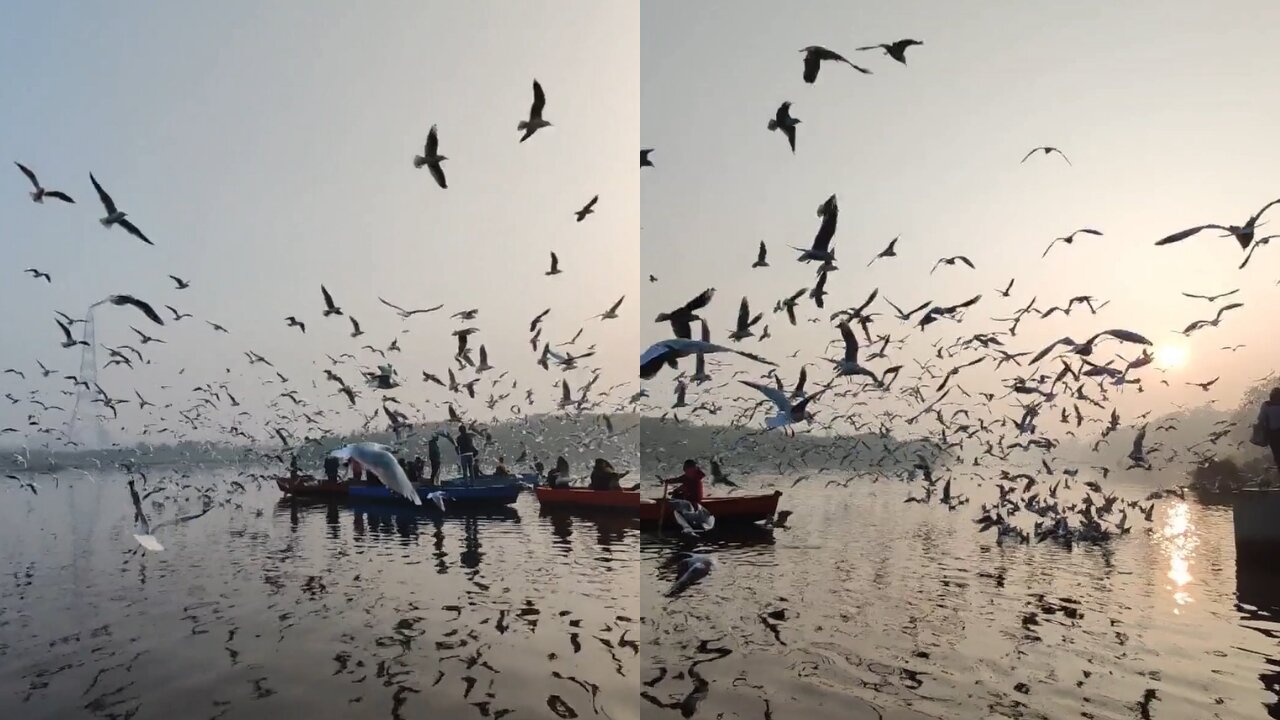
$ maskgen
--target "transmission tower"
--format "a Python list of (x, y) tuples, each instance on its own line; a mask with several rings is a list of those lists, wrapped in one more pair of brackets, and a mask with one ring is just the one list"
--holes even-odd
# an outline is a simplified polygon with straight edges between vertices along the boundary
[(69, 438), (87, 448), (97, 449), (106, 445), (108, 441), (107, 433), (100, 420), (98, 415), (89, 409), (93, 398), (92, 388), (96, 387), (96, 345), (94, 321), (94, 309), (101, 303), (96, 303), (88, 308), (85, 315), (82, 340), (86, 343), (83, 347), (78, 382), (83, 383), (76, 386), (76, 401), (67, 432)]

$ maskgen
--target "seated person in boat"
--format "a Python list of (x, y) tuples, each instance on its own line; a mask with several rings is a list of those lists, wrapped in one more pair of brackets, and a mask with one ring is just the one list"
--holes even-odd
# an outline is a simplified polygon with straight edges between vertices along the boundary
[(505, 465), (505, 458), (499, 455), (494, 472), (494, 476), (507, 477), (513, 475)]
[(683, 473), (678, 477), (662, 480), (664, 485), (679, 484), (679, 488), (672, 492), (671, 497), (685, 500), (695, 505), (701, 505), (703, 498), (703, 481), (705, 475), (695, 460), (690, 459), (683, 462)]
[(629, 473), (625, 472), (618, 473), (609, 462), (601, 458), (595, 458), (594, 466), (591, 474), (589, 487), (593, 490), (622, 490), (619, 481)]
[(341, 462), (340, 458), (333, 456), (326, 456), (324, 463), (324, 471), (327, 482), (336, 484), (339, 480), (339, 474)]
[(351, 473), (351, 482), (356, 483), (360, 483), (363, 478), (363, 469), (361, 465), (358, 461), (351, 459), (349, 462), (349, 466)]

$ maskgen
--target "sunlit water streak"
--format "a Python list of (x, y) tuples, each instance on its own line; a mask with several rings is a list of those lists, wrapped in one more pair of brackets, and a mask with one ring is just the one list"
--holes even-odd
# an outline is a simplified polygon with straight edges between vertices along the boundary
[[(639, 583), (636, 529), (633, 521), (540, 517), (535, 499), (523, 496), (514, 509), (475, 517), (394, 511), (388, 507), (281, 502), (274, 487), (234, 496), (243, 508), (223, 507), (190, 524), (160, 531), (165, 553), (138, 553), (126, 489), (119, 477), (97, 482), (43, 483), (39, 496), (16, 492), (0, 493), (0, 568), (9, 580), (0, 591), (0, 717), (68, 718), (494, 717), (637, 717)], [(226, 483), (232, 475), (197, 478), (201, 484)], [(177, 510), (171, 502), (153, 521)]]
[[(1230, 509), (1171, 499), (1160, 503), (1150, 526), (1140, 519), (1134, 532), (1105, 545), (1065, 548), (1048, 542), (1030, 546), (997, 543), (994, 533), (980, 534), (974, 522), (978, 501), (949, 514), (944, 507), (902, 503), (911, 488), (894, 482), (853, 482), (849, 488), (822, 489), (820, 477), (786, 492), (781, 506), (795, 511), (787, 529), (739, 534), (701, 546), (721, 562), (716, 572), (678, 600), (661, 597), (675, 573), (666, 563), (684, 543), (643, 535), (645, 627), (642, 679), (648, 713), (681, 712), (690, 717), (760, 718), (767, 709), (779, 718), (970, 717), (1069, 718), (1251, 718), (1280, 717), (1276, 703), (1280, 586), (1273, 578), (1241, 575), (1240, 596), (1261, 611), (1236, 605), (1237, 578)], [(1130, 488), (1125, 497), (1142, 497), (1150, 488)]]

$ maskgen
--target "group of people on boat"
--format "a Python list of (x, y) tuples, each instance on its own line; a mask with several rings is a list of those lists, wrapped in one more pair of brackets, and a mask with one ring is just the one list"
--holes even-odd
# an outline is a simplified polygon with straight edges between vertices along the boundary
[[(445, 432), (437, 432), (430, 437), (427, 443), (427, 457), (415, 456), (410, 460), (398, 455), (397, 460), (410, 481), (415, 484), (438, 485), (442, 463), (440, 440), (445, 438), (454, 446), (458, 455), (463, 480), (477, 479), (481, 474), (474, 434), (464, 425), (459, 425), (456, 438)], [(343, 459), (327, 455), (323, 462), (324, 480), (329, 483), (342, 483)], [(374, 484), (380, 482), (371, 473), (367, 473), (357, 460), (344, 461), (349, 469), (351, 482)], [(291, 456), (289, 464), (290, 479), (297, 480), (303, 477), (296, 454)], [(505, 458), (499, 456), (492, 475), (509, 477), (513, 474), (506, 465)]]

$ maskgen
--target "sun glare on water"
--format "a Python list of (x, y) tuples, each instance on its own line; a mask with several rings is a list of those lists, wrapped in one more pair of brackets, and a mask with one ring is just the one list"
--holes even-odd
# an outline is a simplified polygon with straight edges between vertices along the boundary
[(1157, 348), (1154, 353), (1157, 366), (1166, 369), (1176, 369), (1184, 367), (1187, 363), (1189, 356), (1189, 350), (1187, 346), (1183, 345), (1164, 345)]

